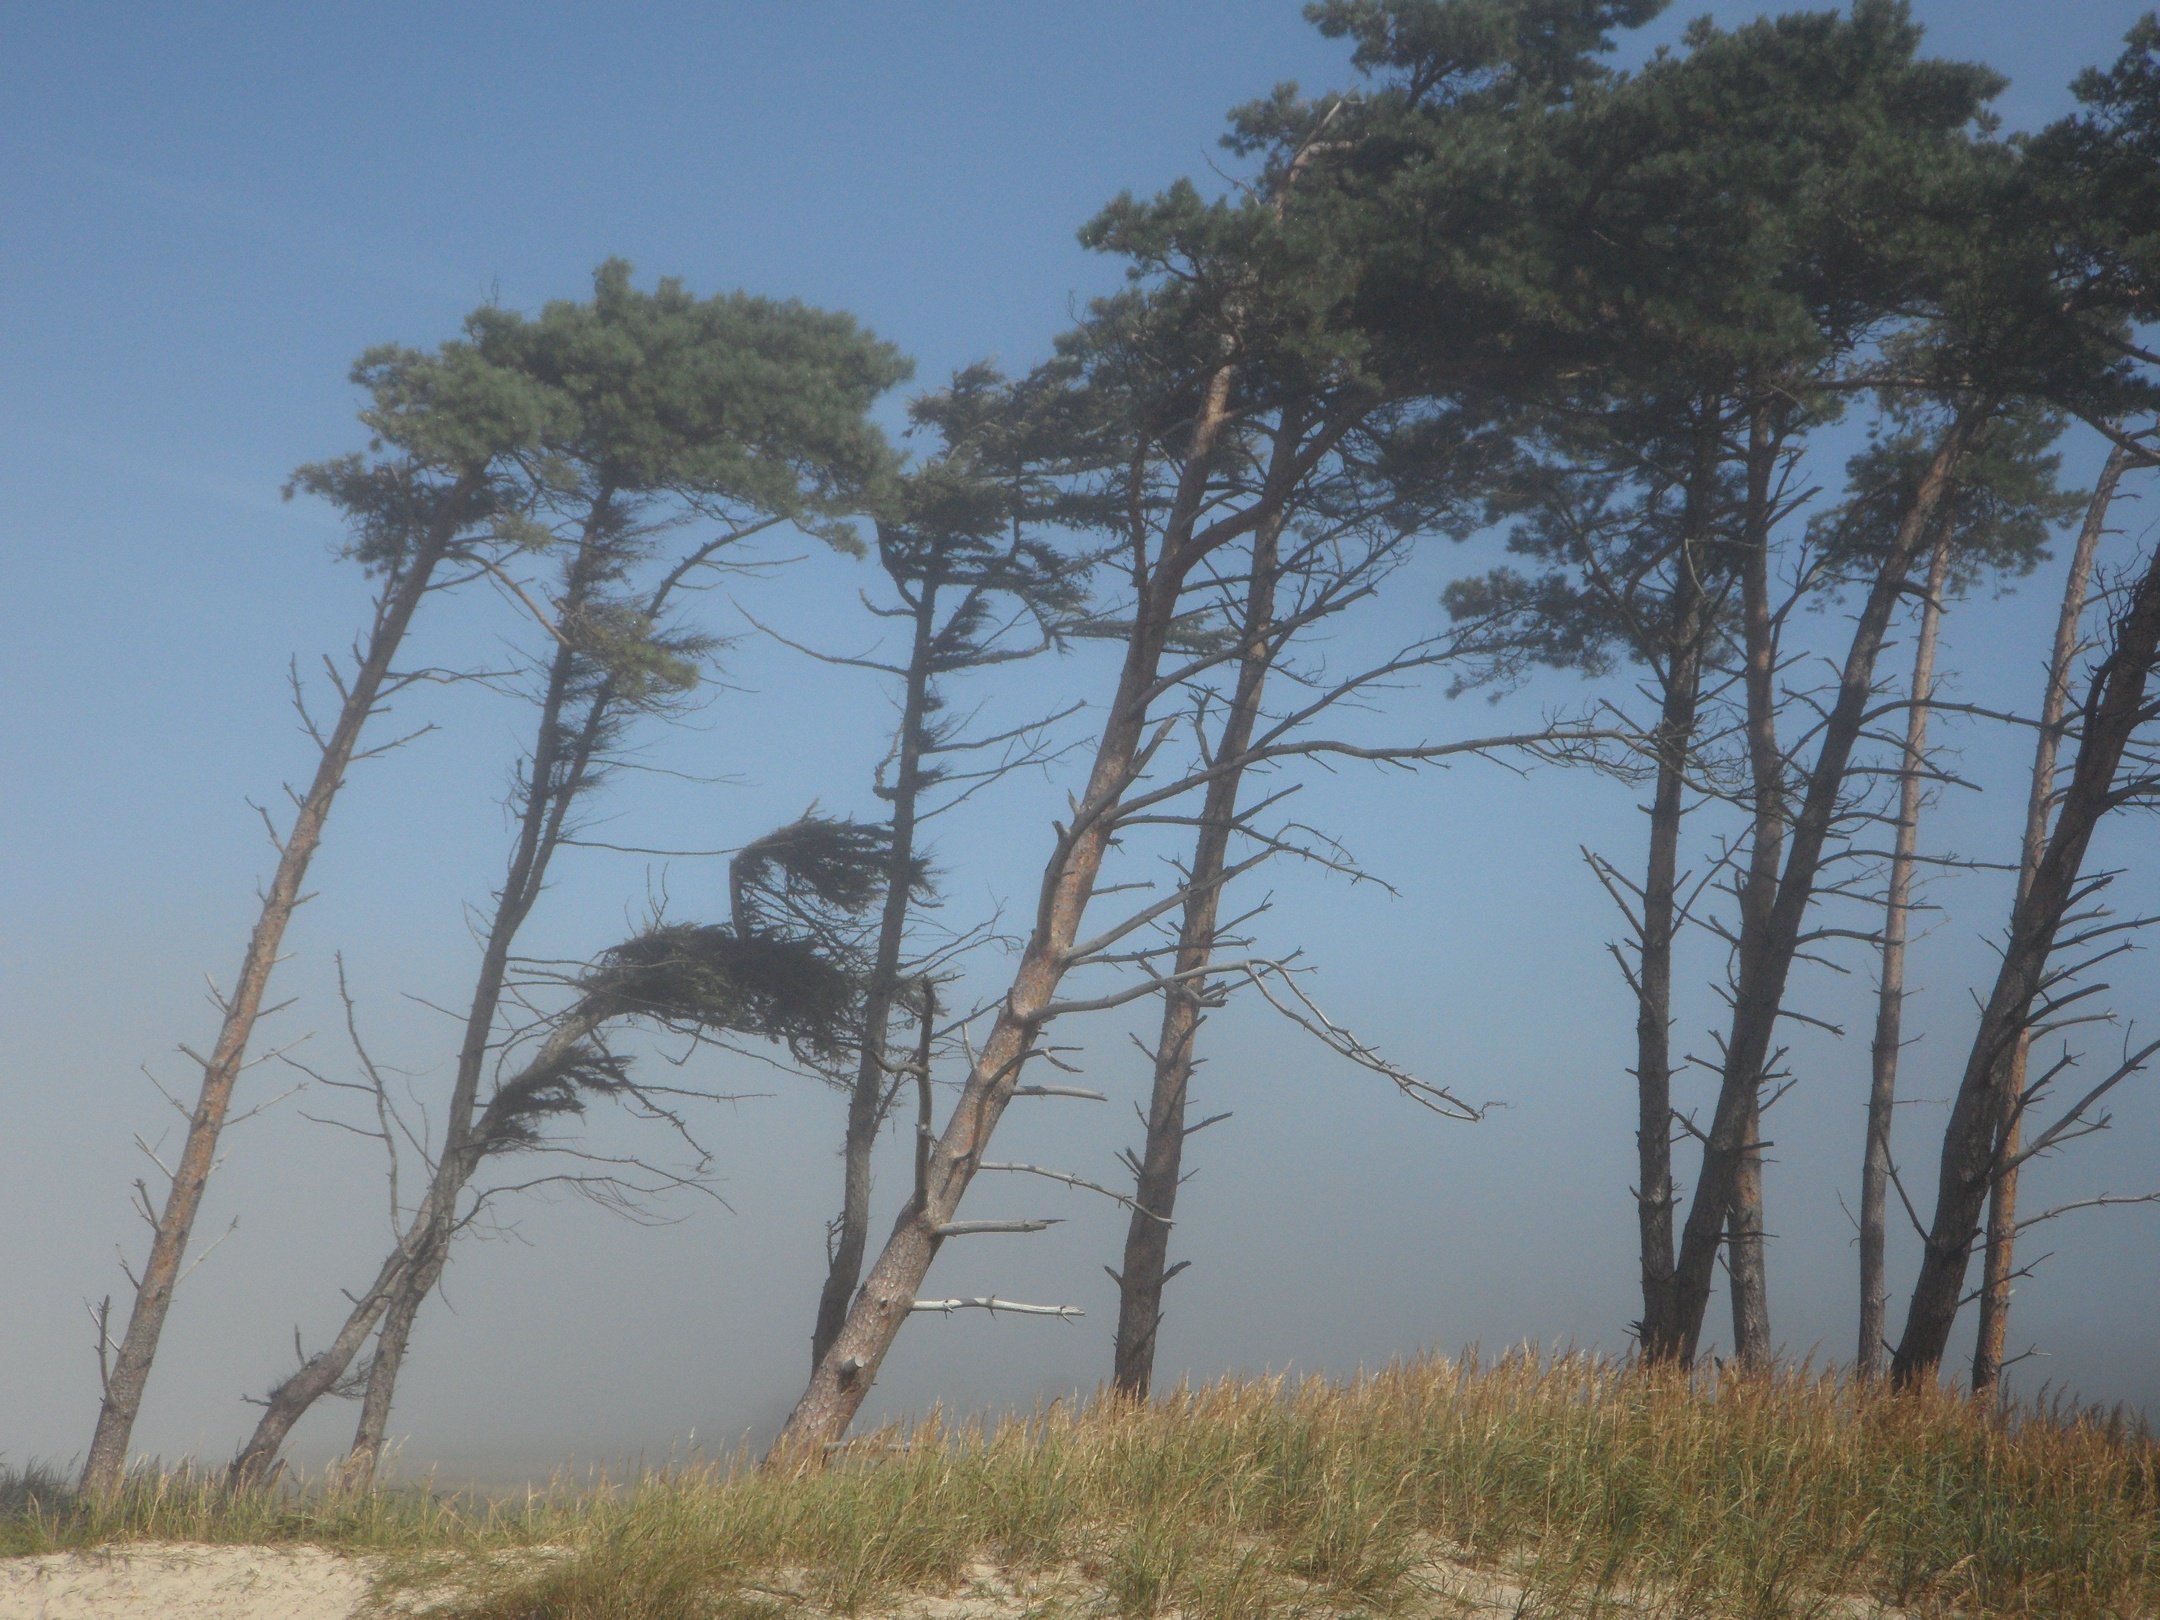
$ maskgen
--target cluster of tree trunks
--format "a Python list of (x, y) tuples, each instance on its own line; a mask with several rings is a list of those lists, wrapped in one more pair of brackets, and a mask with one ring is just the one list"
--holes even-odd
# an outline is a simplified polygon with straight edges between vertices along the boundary
[[(943, 448), (905, 466), (867, 415), (908, 364), (846, 317), (748, 298), (638, 292), (611, 262), (586, 303), (475, 312), (457, 343), (363, 360), (373, 451), (298, 476), (343, 513), (379, 590), (249, 940), (119, 1341), (99, 1340), (105, 1392), (82, 1486), (114, 1491), (212, 1167), (309, 865), (369, 725), (413, 682), (396, 660), (429, 593), (487, 581), (523, 619), (530, 720), (510, 797), (511, 846), (487, 918), (436, 1136), (408, 1132), (354, 1032), (391, 1171), (392, 1246), (326, 1343), (274, 1386), (233, 1476), (260, 1482), (325, 1395), (361, 1394), (349, 1477), (373, 1478), (416, 1323), (464, 1234), (495, 1199), (554, 1178), (497, 1173), (602, 1098), (681, 1124), (608, 1041), (628, 1024), (771, 1043), (845, 1096), (840, 1199), (814, 1315), (811, 1376), (771, 1455), (814, 1462), (843, 1437), (911, 1313), (981, 1302), (925, 1299), (926, 1276), (948, 1238), (1044, 1224), (961, 1220), (989, 1157), (1015, 1097), (1086, 1092), (1025, 1082), (1056, 1020), (1160, 998), (1142, 1145), (1132, 1153), (1112, 1380), (1136, 1398), (1152, 1387), (1189, 1136), (1203, 1022), (1242, 984), (1335, 1052), (1446, 1112), (1474, 1116), (1321, 1014), (1285, 959), (1245, 950), (1229, 887), (1271, 855), (1348, 860), (1267, 815), (1252, 781), (1301, 760), (1416, 762), (1506, 750), (1621, 769), (1649, 785), (1642, 863), (1589, 857), (1630, 924), (1617, 955), (1633, 992), (1641, 1352), (1693, 1362), (1722, 1264), (1740, 1365), (1773, 1361), (1765, 1160), (1797, 965), (1855, 933), (1823, 921), (1871, 856), (1861, 833), (1890, 825), (1860, 1204), (1859, 1368), (1876, 1374), (1887, 1348), (1892, 1123), (1946, 603), (1975, 577), (2029, 567), (2062, 502), (2051, 444), (2077, 418), (2116, 441), (2072, 554), (2041, 707), (2011, 920), (1942, 1141), (1935, 1208), (1890, 1375), (1903, 1385), (1936, 1377), (1980, 1246), (1978, 1391), (2001, 1380), (2023, 1164), (2092, 1126), (2094, 1105), (2152, 1055), (2138, 1050), (2038, 1130), (2030, 1051), (2116, 940), (2085, 859), (2107, 814), (2152, 795), (2160, 556), (2117, 585), (2081, 704), (2075, 668), (2110, 499), (2145, 452), (2122, 424), (2160, 405), (2152, 357), (2125, 335), (2157, 313), (2139, 254), (2159, 213), (2160, 23), (2081, 84), (2086, 111), (2013, 148), (1987, 125), (1991, 71), (1918, 56), (1919, 33), (1894, 4), (1700, 31), (1631, 77), (1607, 65), (1612, 33), (1655, 14), (1656, 0), (1328, 0), (1314, 20), (1353, 43), (1363, 94), (1256, 102), (1232, 126), (1252, 182), (1217, 204), (1187, 185), (1109, 206), (1084, 234), (1133, 272), (1018, 382), (977, 366), (914, 406)], [(726, 923), (655, 922), (531, 1003), (517, 946), (579, 821), (635, 734), (693, 688), (717, 641), (677, 620), (689, 588), (783, 523), (849, 548), (867, 514), (906, 647), (891, 661), (830, 657), (895, 682), (898, 714), (875, 827), (809, 815), (736, 853)], [(941, 970), (968, 934), (926, 942), (927, 821), (1011, 767), (1050, 760), (1056, 714), (985, 736), (946, 718), (947, 686), (1083, 637), (1116, 646), (1085, 781), (1056, 829), (1008, 986), (976, 1015), (940, 1026)], [(1320, 726), (1340, 705), (1445, 664), (1467, 685), (1547, 667), (1648, 671), (1644, 713), (1458, 742), (1353, 743)], [(1351, 672), (1295, 661), (1314, 626), (1380, 593), (1410, 552), (1501, 517), (1523, 559), (1448, 590), (1455, 626)], [(1726, 948), (1708, 1123), (1680, 1109), (1681, 944), (1703, 928)], [(1184, 839), (1176, 881), (1106, 922), (1107, 864), (1144, 827)], [(1866, 398), (1879, 431), (1833, 510), (1811, 511), (1810, 454)], [(874, 1156), (910, 1090), (917, 1138), (913, 1182), (873, 1258)], [(1797, 611), (1836, 603), (1850, 622), (1826, 682), (1802, 689), (1787, 632)], [(568, 1178), (619, 1202), (696, 1180), (599, 1168)], [(1689, 816), (1730, 807), (1731, 843), (1692, 872)], [(1885, 652), (1914, 602), (1914, 659), (1903, 699), (1886, 699)], [(942, 1127), (932, 1079), (961, 1029), (967, 1061)], [(415, 1196), (398, 1179), (401, 1140), (424, 1160)], [(1700, 1143), (1685, 1199), (1675, 1129)]]

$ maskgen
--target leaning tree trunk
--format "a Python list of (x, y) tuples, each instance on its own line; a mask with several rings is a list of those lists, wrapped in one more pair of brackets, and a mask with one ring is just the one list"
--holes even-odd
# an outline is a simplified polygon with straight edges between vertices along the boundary
[(1203, 800), (1175, 957), (1174, 982), (1167, 986), (1155, 1052), (1151, 1097), (1121, 1271), (1115, 1274), (1121, 1297), (1114, 1352), (1113, 1385), (1122, 1394), (1145, 1398), (1150, 1390), (1167, 1264), (1168, 1239), (1181, 1177), (1187, 1100), (1205, 997), (1204, 973), (1214, 953), (1230, 838), (1236, 824), (1246, 754), (1250, 750), (1268, 673), (1272, 666), (1278, 544), (1281, 516), (1276, 513), (1255, 532), (1234, 685)]
[[(2017, 888), (2017, 905), (2026, 903), (2046, 843), (2064, 716), (2068, 708), (2071, 672), (2094, 561), (2117, 485), (2134, 458), (2119, 444), (2111, 453), (2096, 486), (2071, 559), (2052, 650), (2029, 789)], [(1970, 1385), (1976, 1395), (1988, 1393), (2000, 1380), (2004, 1359), (2014, 1257), (2022, 1123), (2030, 1034), (2021, 1030), (2011, 1052), (2008, 1071), (1999, 1083), (1998, 1170), (1990, 1191), (1979, 1307), (1979, 1327)]]
[(418, 1309), (442, 1275), (452, 1235), (451, 1222), (440, 1218), (427, 1232), (415, 1263), (393, 1288), (370, 1363), (354, 1439), (340, 1470), (340, 1482), (348, 1488), (365, 1489), (372, 1485), (381, 1460), (396, 1383), (404, 1361)]
[[(570, 644), (558, 644), (540, 713), (519, 822), (519, 837), (486, 939), (469, 1009), (436, 1169), (413, 1226), (417, 1259), (394, 1280), (369, 1367), (360, 1423), (345, 1467), (347, 1484), (369, 1484), (381, 1454), (396, 1384), (419, 1308), (442, 1274), (457, 1224), (456, 1205), (489, 1149), (475, 1132), (480, 1115), (479, 1094), (517, 934), (540, 895), (570, 807), (586, 782), (613, 700), (607, 684), (592, 696), (579, 729), (566, 734), (562, 722), (579, 656)], [(586, 558), (581, 557), (565, 602), (564, 617), (571, 620), (584, 598)], [(608, 499), (603, 493), (587, 535), (595, 533)]]
[(303, 1360), (302, 1366), (273, 1388), (255, 1428), (228, 1468), (229, 1479), (236, 1484), (266, 1482), (274, 1475), (280, 1453), (293, 1428), (315, 1403), (339, 1385), (390, 1303), (394, 1285), (409, 1264), (410, 1255), (403, 1244), (383, 1263), (371, 1288), (355, 1298), (347, 1319), (328, 1346)]
[(1925, 790), (1924, 774), (1937, 645), (1952, 548), (1952, 526), (1943, 522), (1930, 561), (1917, 638), (1899, 788), (1899, 805), (1887, 886), (1876, 1024), (1871, 1053), (1871, 1080), (1860, 1196), (1859, 1243), (1860, 1299), (1857, 1370), (1867, 1380), (1881, 1377), (1885, 1349), (1887, 1196), (1892, 1165), (1891, 1142), (1905, 994), (1905, 962), (1919, 822)]
[(810, 1461), (845, 1432), (905, 1320), (1017, 1083), (1043, 1025), (1056, 1014), (1055, 994), (1070, 964), (1080, 926), (1116, 828), (1116, 810), (1144, 764), (1146, 727), (1184, 580), (1205, 554), (1285, 504), (1297, 477), (1340, 435), (1341, 423), (1300, 453), (1277, 452), (1261, 508), (1198, 529), (1209, 470), (1230, 419), (1231, 368), (1224, 363), (1207, 380), (1190, 434), (1185, 462), (1153, 568), (1135, 568), (1136, 603), (1119, 679), (1086, 787), (1045, 868), (1034, 928), (945, 1130), (929, 1156), (922, 1195), (903, 1210), (835, 1339), (775, 1442), (767, 1462)]
[(1858, 617), (1835, 699), (1821, 722), (1821, 741), (1787, 843), (1784, 868), (1765, 928), (1743, 939), (1720, 1090), (1675, 1268), (1676, 1317), (1668, 1340), (1644, 1346), (1653, 1357), (1689, 1363), (1695, 1354), (1742, 1155), (1747, 1150), (1749, 1113), (1782, 1009), (1785, 988), (1856, 743), (1863, 729), (1882, 641), (1921, 550), (1923, 536), (1931, 533), (1954, 470), (1992, 406), (1976, 403), (1962, 411), (1932, 456)]
[[(1740, 899), (1742, 941), (1761, 937), (1769, 926), (1785, 835), (1785, 761), (1778, 742), (1776, 688), (1779, 637), (1769, 589), (1771, 481), (1779, 448), (1760, 410), (1750, 427), (1745, 533), (1742, 540), (1741, 579), (1746, 731), (1753, 801), (1749, 864)], [(1738, 1139), (1740, 1148), (1727, 1220), (1727, 1253), (1735, 1358), (1743, 1368), (1767, 1368), (1772, 1354), (1767, 1289), (1761, 1147), (1761, 1089), (1766, 1076), (1759, 1070), (1745, 1087)]]
[(886, 1050), (908, 920), (929, 691), (937, 592), (927, 581), (919, 587), (900, 723), (898, 761), (892, 784), (891, 849), (880, 927), (865, 1002), (858, 1066), (849, 1100), (843, 1151), (843, 1204), (813, 1331), (813, 1370), (837, 1338), (861, 1275), (869, 1227), (873, 1158), (890, 1076)]
[(2155, 713), (2146, 693), (2160, 650), (2160, 548), (2156, 548), (2119, 621), (2087, 697), (2069, 783), (2024, 900), (2015, 909), (1999, 973), (1985, 1006), (1945, 1132), (1936, 1203), (1905, 1325), (1892, 1365), (1893, 1382), (1907, 1388), (1936, 1374), (1962, 1301), (1965, 1277), (1990, 1188), (1998, 1178), (2000, 1120), (2020, 1099), (2004, 1099), (2016, 1046), (2028, 1029), (2061, 925), (2079, 890), (2084, 857), (2101, 818), (2120, 801), (2115, 778), (2134, 735)]
[[(595, 695), (578, 730), (565, 735), (562, 724), (577, 657), (568, 645), (557, 643), (519, 812), (518, 839), (488, 934), (465, 1027), (442, 1146), (427, 1190), (367, 1293), (355, 1296), (348, 1316), (330, 1344), (274, 1389), (254, 1432), (231, 1464), (234, 1479), (267, 1479), (288, 1436), (308, 1410), (343, 1381), (373, 1331), (376, 1338), (363, 1406), (386, 1420), (405, 1341), (420, 1304), (441, 1273), (458, 1197), (477, 1168), (485, 1146), (471, 1141), (479, 1091), (516, 932), (536, 901), (571, 800), (585, 780), (606, 719), (607, 687)], [(348, 1465), (354, 1484), (371, 1477), (379, 1441)], [(582, 599), (588, 557), (574, 565), (568, 607)], [(572, 1033), (559, 1028), (544, 1050), (554, 1054)], [(590, 551), (600, 518), (588, 523), (586, 547)], [(576, 1029), (589, 1034), (590, 1021), (580, 1021)]]
[(110, 1496), (124, 1479), (129, 1441), (216, 1153), (219, 1138), (291, 915), (303, 900), (302, 885), (365, 725), (375, 711), (415, 612), (469, 514), (481, 482), (477, 474), (464, 476), (445, 495), (433, 522), (407, 559), (383, 584), (364, 651), (348, 685), (337, 721), (321, 746), (317, 768), (285, 839), (210, 1056), (203, 1064), (200, 1091), (140, 1278), (126, 1329), (104, 1379), (100, 1412), (80, 1480), (84, 1494)]
[[(414, 1214), (368, 1289), (352, 1298), (349, 1314), (330, 1343), (272, 1389), (256, 1426), (228, 1469), (233, 1483), (263, 1483), (274, 1475), (278, 1458), (294, 1427), (316, 1403), (343, 1383), (364, 1346), (394, 1304), (415, 1296), (400, 1292), (400, 1284), (427, 1251), (435, 1223), (431, 1204)], [(589, 1038), (599, 1028), (599, 1019), (575, 1009), (550, 1035), (529, 1068), (551, 1068), (565, 1049)], [(432, 1279), (417, 1292), (423, 1296)]]

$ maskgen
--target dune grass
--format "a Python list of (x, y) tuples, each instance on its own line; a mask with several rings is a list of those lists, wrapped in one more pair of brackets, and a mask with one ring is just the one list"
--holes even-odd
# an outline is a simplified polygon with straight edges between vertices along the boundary
[(132, 1471), (121, 1492), (108, 1502), (81, 1497), (73, 1489), (73, 1474), (33, 1461), (17, 1468), (0, 1462), (0, 1556), (20, 1556), (133, 1542), (192, 1542), (218, 1544), (310, 1543), (351, 1552), (476, 1551), (542, 1543), (571, 1533), (593, 1504), (566, 1491), (535, 1493), (524, 1499), (497, 1499), (435, 1490), (426, 1485), (359, 1491), (339, 1490), (326, 1481), (296, 1480), (267, 1488), (232, 1488), (223, 1470), (145, 1465)]
[[(1823, 1372), (1698, 1379), (1584, 1357), (1520, 1355), (1490, 1365), (1421, 1358), (1348, 1382), (1228, 1381), (1155, 1402), (1060, 1405), (993, 1425), (926, 1423), (869, 1436), (817, 1472), (761, 1474), (742, 1461), (657, 1471), (624, 1486), (484, 1504), (418, 1493), (233, 1495), (195, 1476), (140, 1477), (108, 1508), (57, 1502), (28, 1516), (49, 1546), (119, 1538), (306, 1541), (435, 1556), (405, 1566), (408, 1581), (478, 1570), (451, 1611), (467, 1620), (738, 1620), (804, 1606), (851, 1614), (908, 1593), (951, 1589), (978, 1562), (1047, 1580), (1041, 1611), (1218, 1620), (1314, 1613), (1455, 1613), (1428, 1589), (1445, 1565), (1486, 1570), (1518, 1614), (1641, 1613), (1778, 1620), (1836, 1613), (1835, 1600), (1855, 1597), (1921, 1614), (2073, 1617), (2160, 1614), (2160, 1442), (2116, 1417), (2054, 1409), (1987, 1410), (1952, 1394), (1894, 1396)], [(546, 1558), (501, 1561), (502, 1550), (546, 1543)], [(11, 1501), (8, 1520), (20, 1540), (26, 1515)]]

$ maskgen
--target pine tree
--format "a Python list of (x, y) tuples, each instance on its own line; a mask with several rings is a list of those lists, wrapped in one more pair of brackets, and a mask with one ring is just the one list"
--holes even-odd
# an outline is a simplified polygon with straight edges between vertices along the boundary
[[(601, 784), (629, 726), (695, 685), (709, 642), (672, 619), (678, 593), (756, 534), (787, 521), (840, 545), (854, 544), (844, 516), (873, 501), (891, 470), (890, 450), (865, 414), (876, 397), (907, 374), (905, 361), (846, 317), (739, 295), (698, 299), (669, 279), (647, 294), (633, 288), (627, 264), (612, 260), (597, 272), (591, 301), (550, 303), (536, 319), (488, 308), (469, 322), (469, 349), (489, 365), (547, 388), (565, 407), (516, 468), (528, 507), (546, 527), (555, 583), (544, 604), (517, 590), (546, 639), (531, 668), (534, 729), (511, 792), (512, 847), (487, 925), (431, 1174), (394, 1247), (330, 1344), (279, 1385), (234, 1466), (240, 1476), (264, 1475), (299, 1415), (340, 1382), (371, 1331), (375, 1340), (351, 1462), (357, 1479), (373, 1474), (412, 1323), (471, 1215), (466, 1192), (492, 1154), (522, 1137), (486, 1130), (526, 1111), (495, 1107), (488, 1084), (515, 944), (579, 809)], [(661, 537), (689, 526), (697, 536), (666, 552)]]
[(100, 1367), (104, 1397), (79, 1484), (86, 1494), (109, 1496), (124, 1480), (128, 1446), (223, 1129), (292, 914), (303, 901), (306, 876), (351, 767), (374, 751), (361, 748), (366, 729), (416, 678), (393, 668), (419, 610), (430, 596), (541, 540), (527, 519), (529, 493), (516, 473), (518, 464), (558, 424), (568, 403), (544, 382), (498, 365), (467, 343), (452, 343), (431, 354), (390, 345), (370, 350), (352, 373), (370, 397), (360, 419), (373, 435), (372, 452), (301, 468), (286, 491), (324, 498), (344, 515), (351, 535), (345, 554), (380, 583), (368, 625), (355, 647), (349, 673), (330, 672), (339, 697), (338, 716), (324, 730), (300, 707), (318, 754), (314, 776), (283, 836), (272, 834), (280, 856), (232, 989), (221, 1001), (223, 1021), (202, 1070), (198, 1100), (153, 1230), (152, 1248), (135, 1285), (129, 1321), (108, 1362), (101, 1324)]

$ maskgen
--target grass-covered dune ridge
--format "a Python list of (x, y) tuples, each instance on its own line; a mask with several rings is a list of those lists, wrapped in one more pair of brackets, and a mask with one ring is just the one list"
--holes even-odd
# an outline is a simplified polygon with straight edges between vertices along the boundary
[(17, 1489), (8, 1505), (11, 1551), (136, 1538), (312, 1541), (449, 1558), (547, 1542), (560, 1554), (493, 1566), (455, 1611), (476, 1620), (669, 1620), (786, 1612), (804, 1602), (844, 1613), (955, 1584), (973, 1564), (1048, 1577), (1090, 1613), (1239, 1617), (1344, 1612), (1438, 1613), (1426, 1579), (1443, 1563), (1485, 1569), (1522, 1596), (1521, 1613), (1589, 1612), (1618, 1594), (1656, 1614), (1817, 1616), (1848, 1596), (1927, 1614), (2106, 1616), (2160, 1613), (2160, 1442), (2118, 1416), (2035, 1407), (1984, 1408), (1953, 1394), (1897, 1394), (1805, 1369), (1764, 1378), (1696, 1378), (1582, 1356), (1511, 1356), (1491, 1365), (1424, 1358), (1345, 1382), (1231, 1379), (1144, 1406), (1105, 1400), (985, 1425), (928, 1422), (867, 1437), (826, 1468), (789, 1474), (718, 1464), (655, 1471), (627, 1485), (487, 1505), (423, 1496), (227, 1492), (203, 1478), (145, 1474), (107, 1508)]

